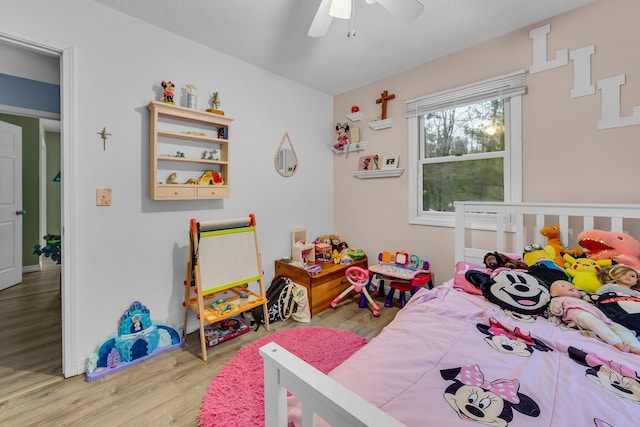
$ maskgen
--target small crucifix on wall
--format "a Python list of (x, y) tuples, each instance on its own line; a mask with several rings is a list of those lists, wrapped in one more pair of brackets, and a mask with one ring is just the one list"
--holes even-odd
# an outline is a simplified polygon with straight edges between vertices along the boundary
[(99, 135), (100, 135), (103, 141), (103, 151), (106, 151), (106, 143), (107, 137), (111, 135), (112, 134), (108, 133), (107, 134), (106, 127), (103, 127), (102, 131), (96, 133)]
[(382, 107), (381, 120), (385, 120), (387, 115), (387, 102), (395, 98), (395, 94), (393, 94), (389, 95), (387, 90), (384, 90), (381, 94), (380, 98), (376, 99), (376, 104), (382, 104)]

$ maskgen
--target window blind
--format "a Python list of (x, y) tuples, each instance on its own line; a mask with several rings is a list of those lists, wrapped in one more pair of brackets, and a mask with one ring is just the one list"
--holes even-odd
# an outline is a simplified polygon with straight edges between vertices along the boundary
[(405, 104), (405, 118), (413, 117), (429, 113), (489, 100), (501, 98), (506, 98), (517, 95), (521, 95), (526, 93), (526, 72), (522, 70), (515, 72), (447, 90), (430, 95), (406, 101)]

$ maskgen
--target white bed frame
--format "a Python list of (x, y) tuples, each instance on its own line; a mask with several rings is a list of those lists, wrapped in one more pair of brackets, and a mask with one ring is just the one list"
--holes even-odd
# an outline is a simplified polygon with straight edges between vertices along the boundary
[[(577, 247), (576, 235), (584, 230), (599, 229), (626, 233), (632, 235), (640, 235), (639, 223), (640, 213), (640, 205), (570, 204), (544, 203), (519, 203), (515, 204), (480, 202), (455, 202), (455, 261), (462, 260), (482, 264), (484, 256), (487, 252), (497, 251), (503, 253), (512, 253), (521, 255), (526, 245), (537, 243), (544, 246), (546, 238), (538, 232), (546, 225), (560, 224), (562, 246)], [(485, 240), (479, 245), (473, 244), (473, 236), (477, 237), (477, 229), (488, 229), (494, 232), (495, 238), (489, 239), (489, 244)]]
[[(630, 205), (527, 203), (512, 204), (477, 202), (455, 202), (455, 261), (463, 260), (481, 264), (485, 254), (492, 251), (521, 254), (524, 246), (534, 243), (544, 244), (545, 237), (540, 235), (539, 230), (546, 225), (560, 224), (562, 244), (566, 247), (577, 247), (575, 239), (580, 230), (597, 229), (621, 232), (640, 237), (640, 205)], [(265, 405), (265, 427), (287, 427), (287, 390), (302, 402), (302, 421), (304, 427), (315, 427), (315, 413), (334, 427), (361, 426), (399, 427), (404, 425), (340, 384), (276, 344), (271, 342), (259, 349), (264, 361)], [(471, 247), (477, 238), (486, 248)]]
[(315, 413), (332, 426), (347, 427), (351, 426), (366, 427), (400, 427), (404, 425), (351, 391), (275, 343), (271, 342), (260, 348), (259, 353), (264, 358), (265, 427), (287, 427), (287, 390), (302, 402), (302, 418), (303, 426), (315, 426)]

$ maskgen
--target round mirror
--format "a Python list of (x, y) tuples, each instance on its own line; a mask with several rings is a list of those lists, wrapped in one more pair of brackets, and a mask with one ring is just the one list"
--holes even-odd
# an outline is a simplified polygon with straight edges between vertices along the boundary
[[(285, 132), (274, 157), (274, 165), (276, 170), (281, 176), (288, 177), (294, 175), (297, 169), (298, 163), (297, 156), (289, 138), (288, 133)], [(288, 143), (288, 147), (284, 145), (285, 139)]]
[(283, 176), (289, 176), (293, 175), (296, 171), (297, 167), (297, 158), (295, 153), (291, 149), (287, 148), (283, 148), (277, 153), (276, 164), (276, 168), (279, 173)]

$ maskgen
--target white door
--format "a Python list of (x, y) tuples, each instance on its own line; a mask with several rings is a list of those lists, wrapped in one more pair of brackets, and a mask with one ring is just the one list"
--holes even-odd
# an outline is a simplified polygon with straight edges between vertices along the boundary
[(22, 217), (24, 213), (22, 209), (22, 128), (5, 122), (0, 122), (0, 290), (22, 282)]

